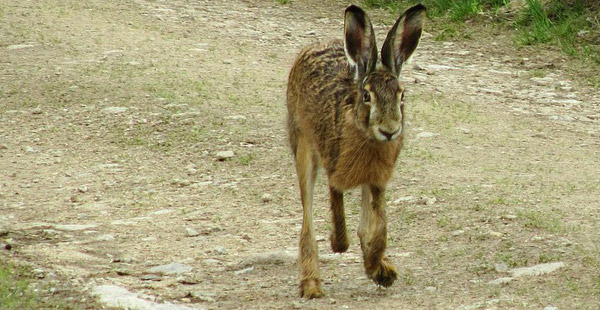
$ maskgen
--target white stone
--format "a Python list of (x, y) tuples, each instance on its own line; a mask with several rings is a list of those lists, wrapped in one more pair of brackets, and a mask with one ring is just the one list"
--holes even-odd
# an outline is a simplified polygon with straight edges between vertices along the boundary
[(131, 292), (124, 288), (114, 285), (100, 285), (92, 288), (92, 295), (97, 296), (101, 303), (109, 307), (136, 310), (191, 310), (195, 309), (186, 306), (174, 304), (167, 302), (161, 304), (144, 299), (145, 298), (155, 298), (151, 296), (143, 296), (144, 298), (142, 298), (135, 293)]
[(536, 276), (551, 273), (565, 266), (564, 262), (555, 262), (549, 263), (540, 264), (528, 267), (516, 268), (510, 271), (513, 277), (532, 276)]
[(108, 107), (102, 110), (102, 111), (107, 113), (116, 114), (123, 113), (127, 111), (129, 109), (126, 107)]

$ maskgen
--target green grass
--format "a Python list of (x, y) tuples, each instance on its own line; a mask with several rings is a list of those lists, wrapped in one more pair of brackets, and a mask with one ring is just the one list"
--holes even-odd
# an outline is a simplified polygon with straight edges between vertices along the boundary
[(29, 282), (25, 276), (25, 270), (11, 264), (3, 263), (0, 266), (0, 309), (6, 310), (13, 309), (35, 309), (40, 308), (36, 297), (28, 290)]

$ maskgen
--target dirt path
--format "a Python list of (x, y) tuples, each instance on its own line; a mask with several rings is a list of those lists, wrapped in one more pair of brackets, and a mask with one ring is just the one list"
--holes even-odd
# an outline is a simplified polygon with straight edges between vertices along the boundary
[[(551, 52), (514, 54), (509, 38), (498, 31), (487, 41), (436, 42), (427, 34), (403, 77), (409, 90), (410, 143), (401, 156), (388, 196), (389, 254), (402, 274), (398, 283), (388, 290), (378, 289), (364, 275), (356, 235), (359, 192), (347, 194), (352, 246), (347, 254), (331, 255), (328, 244), (329, 224), (325, 180), (321, 178), (315, 199), (318, 205), (316, 215), (326, 299), (305, 302), (297, 298), (297, 268), (295, 260), (301, 213), (292, 160), (286, 144), (284, 92), (287, 72), (300, 47), (314, 40), (341, 36), (343, 4), (260, 1), (49, 1), (1, 1), (0, 7), (0, 119), (0, 230), (14, 249), (2, 252), (2, 257), (34, 265), (45, 289), (75, 287), (89, 294), (116, 286), (141, 295), (151, 308), (233, 309), (237, 308), (360, 309), (597, 309), (600, 304), (600, 94), (584, 87), (563, 71), (563, 59)], [(380, 40), (394, 18), (381, 10), (371, 12)], [(548, 269), (536, 275), (520, 275), (521, 268), (540, 265)], [(83, 308), (90, 296), (68, 296)], [(223, 151), (233, 151), (233, 158), (218, 160)]]

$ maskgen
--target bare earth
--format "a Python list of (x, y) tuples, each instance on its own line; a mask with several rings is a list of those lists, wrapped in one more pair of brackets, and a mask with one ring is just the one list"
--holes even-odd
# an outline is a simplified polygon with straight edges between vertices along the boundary
[[(557, 52), (517, 50), (501, 29), (460, 42), (438, 42), (426, 33), (412, 63), (402, 72), (408, 91), (409, 138), (388, 191), (388, 253), (400, 272), (399, 281), (389, 289), (380, 289), (365, 277), (356, 232), (360, 191), (347, 194), (347, 214), (352, 244), (347, 254), (331, 255), (328, 238), (330, 229), (326, 180), (321, 176), (317, 186), (315, 215), (326, 298), (304, 302), (297, 295), (298, 270), (296, 256), (302, 209), (284, 127), (286, 77), (299, 48), (316, 40), (341, 37), (343, 2), (293, 1), (283, 6), (272, 0), (154, 1), (1, 1), (0, 9), (0, 243), (11, 243), (12, 250), (1, 250), (0, 258), (31, 265), (39, 275), (38, 289), (63, 294), (78, 309), (95, 309), (90, 297), (112, 284), (137, 295), (153, 309), (596, 309), (600, 308), (600, 93), (581, 84), (584, 77), (566, 73), (567, 62)], [(396, 17), (376, 9), (370, 12), (380, 40)], [(233, 151), (233, 157), (219, 161), (221, 151)]]

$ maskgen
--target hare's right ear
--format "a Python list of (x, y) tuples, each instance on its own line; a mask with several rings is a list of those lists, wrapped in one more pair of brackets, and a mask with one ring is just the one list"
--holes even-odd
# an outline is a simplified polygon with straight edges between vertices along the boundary
[(399, 76), (403, 62), (409, 58), (416, 49), (420, 39), (424, 25), (426, 12), (425, 6), (418, 4), (408, 9), (400, 16), (391, 30), (389, 31), (381, 50), (382, 64), (397, 76)]
[(345, 12), (344, 33), (344, 45), (345, 53), (349, 62), (355, 71), (355, 80), (360, 81), (369, 73), (375, 69), (377, 58), (377, 50), (374, 31), (371, 23), (365, 12), (357, 6), (352, 5), (347, 8)]

